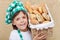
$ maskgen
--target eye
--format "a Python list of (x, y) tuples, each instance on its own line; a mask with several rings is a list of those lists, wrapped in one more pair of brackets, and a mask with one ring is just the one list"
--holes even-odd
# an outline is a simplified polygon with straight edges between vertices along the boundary
[(23, 19), (27, 18), (25, 17), (24, 15)]
[(15, 19), (18, 21), (20, 18)]

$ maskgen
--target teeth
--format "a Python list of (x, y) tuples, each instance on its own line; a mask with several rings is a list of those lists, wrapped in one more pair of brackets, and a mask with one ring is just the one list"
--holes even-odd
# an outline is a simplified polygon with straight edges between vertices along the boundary
[(20, 25), (22, 26), (26, 25), (24, 24), (26, 23), (22, 24)]
[(19, 26), (24, 27), (26, 25), (21, 25)]

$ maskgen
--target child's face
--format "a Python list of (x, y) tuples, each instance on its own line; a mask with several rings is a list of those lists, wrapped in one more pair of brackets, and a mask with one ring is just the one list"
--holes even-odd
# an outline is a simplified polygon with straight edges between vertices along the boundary
[(18, 29), (23, 30), (24, 30), (28, 27), (27, 26), (28, 23), (26, 14), (25, 14), (21, 11), (22, 12), (18, 12), (20, 13), (15, 17), (13, 21), (13, 25), (16, 25)]

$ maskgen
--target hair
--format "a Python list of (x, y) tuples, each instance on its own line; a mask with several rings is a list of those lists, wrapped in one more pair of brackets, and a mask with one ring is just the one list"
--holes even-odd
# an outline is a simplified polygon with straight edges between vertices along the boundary
[[(13, 22), (14, 19), (19, 13), (20, 12), (22, 11), (27, 17), (27, 21), (28, 19), (28, 15), (27, 12), (26, 12), (22, 10), (17, 12), (16, 12), (13, 17), (12, 20)], [(12, 24), (13, 29), (17, 30), (18, 29), (17, 26)], [(27, 26), (30, 31), (32, 30), (29, 28), (29, 21), (28, 21), (28, 25)]]

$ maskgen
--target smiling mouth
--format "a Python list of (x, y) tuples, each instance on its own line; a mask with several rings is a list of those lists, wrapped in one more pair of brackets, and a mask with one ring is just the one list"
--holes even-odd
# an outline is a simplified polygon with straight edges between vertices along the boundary
[(20, 26), (24, 26), (26, 23), (22, 24), (20, 24)]

